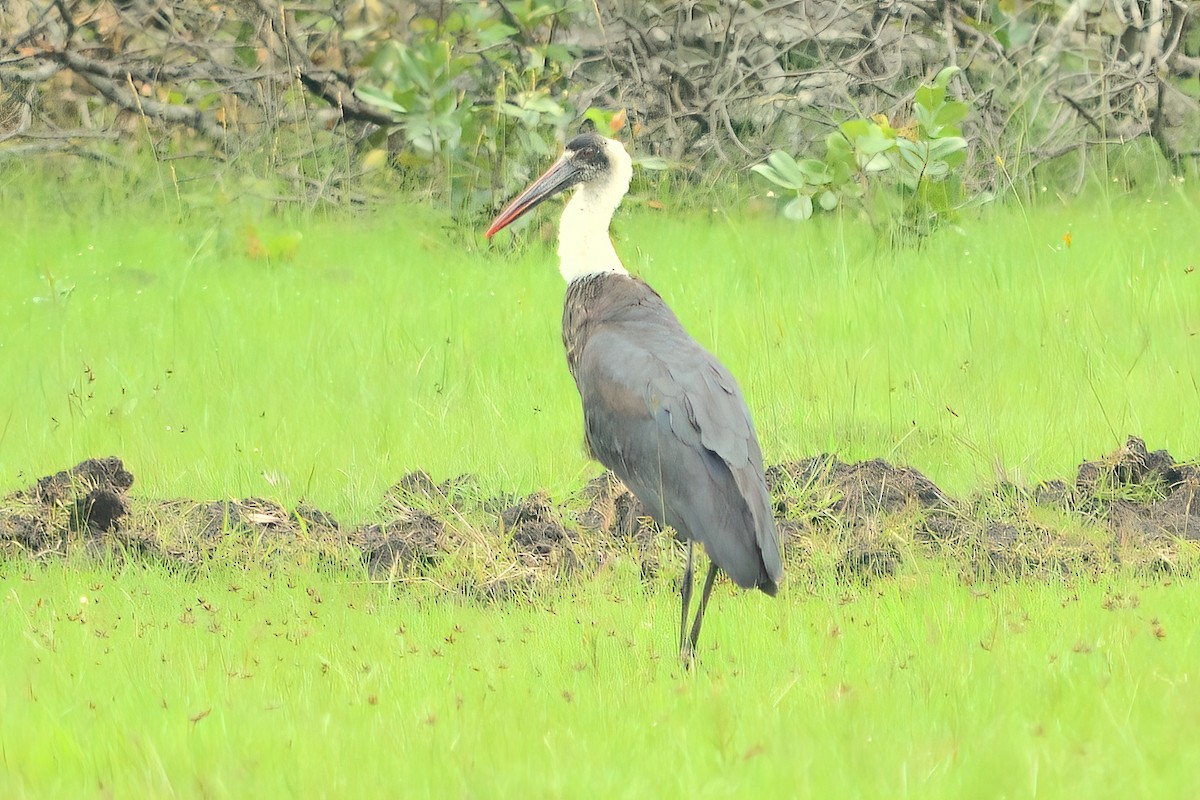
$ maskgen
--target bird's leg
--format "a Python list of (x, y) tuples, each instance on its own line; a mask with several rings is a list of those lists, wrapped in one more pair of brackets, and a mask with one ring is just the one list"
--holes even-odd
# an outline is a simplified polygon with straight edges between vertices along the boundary
[(682, 605), (680, 635), (680, 649), (681, 657), (685, 662), (689, 660), (690, 656), (688, 645), (687, 628), (690, 605), (693, 588), (693, 559), (694, 543), (689, 540), (684, 572), (681, 585), (681, 597)]
[(700, 633), (703, 616), (705, 612), (718, 570), (716, 563), (710, 563), (698, 609), (690, 634), (688, 649), (694, 654)]

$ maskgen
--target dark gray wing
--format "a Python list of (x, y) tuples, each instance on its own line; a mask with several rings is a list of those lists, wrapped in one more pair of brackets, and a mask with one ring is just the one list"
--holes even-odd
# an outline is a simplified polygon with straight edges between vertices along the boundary
[(593, 331), (574, 371), (583, 406), (588, 443), (596, 457), (626, 483), (657, 520), (670, 525), (684, 536), (703, 544), (711, 559), (742, 587), (757, 587), (772, 594), (782, 576), (780, 549), (763, 474), (762, 457), (748, 409), (734, 378), (715, 358), (687, 335), (673, 318), (667, 324), (609, 323)]

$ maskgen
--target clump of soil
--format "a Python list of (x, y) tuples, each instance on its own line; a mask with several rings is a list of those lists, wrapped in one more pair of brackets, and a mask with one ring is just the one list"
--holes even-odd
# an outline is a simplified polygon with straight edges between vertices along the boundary
[(0, 509), (0, 540), (25, 550), (38, 554), (54, 548), (54, 544), (60, 539), (54, 535), (49, 522), (39, 509), (25, 507), (21, 504), (16, 504), (11, 496), (7, 501), (6, 507)]
[(1148, 540), (1179, 538), (1200, 542), (1200, 484), (1192, 481), (1181, 485), (1164, 498), (1149, 503), (1141, 504), (1122, 499), (1112, 502), (1108, 512), (1108, 522), (1122, 540), (1138, 537)]
[(1080, 506), (1102, 515), (1122, 543), (1132, 540), (1156, 541), (1173, 538), (1200, 540), (1200, 468), (1195, 464), (1180, 464), (1165, 450), (1148, 451), (1143, 439), (1131, 436), (1122, 448), (1102, 459), (1081, 463), (1075, 482), (1075, 490)]
[(475, 477), (470, 475), (460, 475), (437, 483), (424, 470), (417, 470), (404, 476), (386, 492), (382, 505), (385, 515), (390, 508), (399, 510), (415, 507), (430, 509), (455, 509), (459, 511), (479, 511), (498, 513), (518, 500), (517, 495), (504, 495), (496, 497), (485, 497)]
[(351, 539), (362, 553), (369, 575), (374, 579), (390, 579), (402, 574), (425, 575), (435, 568), (446, 554), (458, 551), (462, 540), (445, 520), (453, 517), (456, 507), (464, 504), (469, 496), (474, 496), (474, 482), (468, 475), (436, 482), (425, 471), (419, 470), (405, 475), (385, 493), (380, 513), (384, 521), (362, 525), (353, 531)]
[(502, 529), (508, 532), (512, 542), (518, 551), (534, 557), (548, 556), (574, 537), (562, 523), (558, 510), (552, 506), (549, 496), (544, 492), (538, 492), (505, 509), (500, 516)]
[(1085, 520), (1071, 517), (1068, 508), (1041, 487), (1033, 490), (1007, 481), (975, 494), (964, 505), (960, 519), (961, 533), (953, 544), (963, 556), (964, 571), (976, 577), (1006, 576), (1040, 578), (1079, 573), (1091, 574), (1112, 566), (1113, 562), (1109, 549), (1105, 545), (1106, 534), (1083, 524)]
[(447, 548), (446, 524), (429, 514), (412, 508), (397, 512), (395, 517), (385, 523), (374, 523), (362, 526), (354, 532), (353, 538), (362, 552), (369, 575), (375, 580), (393, 576), (399, 571), (417, 573), (423, 573), (435, 565)]
[(578, 533), (564, 525), (561, 510), (552, 504), (547, 494), (543, 492), (538, 492), (503, 510), (500, 515), (501, 529), (508, 533), (513, 547), (526, 565), (556, 567), (560, 573), (567, 574), (573, 572), (580, 566), (581, 560), (575, 549), (579, 539)]
[[(541, 583), (632, 557), (646, 579), (655, 579), (671, 550), (637, 499), (609, 472), (599, 476), (561, 504), (545, 495), (485, 497), (472, 477), (460, 476), (439, 482), (420, 471), (408, 474), (386, 492), (377, 519), (348, 529), (328, 513), (303, 503), (290, 510), (270, 499), (132, 501), (127, 494), (135, 479), (117, 457), (87, 460), (0, 499), (0, 546), (41, 556), (65, 553), (73, 542), (126, 555), (147, 555), (190, 565), (208, 559), (323, 557), (340, 564), (361, 563), (374, 580), (416, 575), (471, 597), (493, 600), (533, 591)], [(828, 454), (772, 467), (766, 472), (787, 559), (796, 569), (809, 564), (828, 565), (844, 576), (875, 578), (894, 574), (907, 559), (933, 553), (961, 561), (965, 579), (999, 575), (1022, 577), (1101, 572), (1121, 563), (1174, 572), (1181, 568), (1180, 540), (1200, 540), (1200, 470), (1195, 463), (1180, 463), (1164, 450), (1149, 451), (1142, 440), (1131, 436), (1123, 447), (1107, 456), (1080, 464), (1073, 481), (1053, 480), (1031, 488), (1004, 482), (961, 500), (949, 496), (918, 470), (877, 459), (850, 464)]]
[(578, 498), (584, 506), (577, 516), (577, 520), (584, 529), (618, 539), (629, 539), (653, 534), (652, 521), (641, 503), (612, 472), (607, 471), (590, 480), (579, 493)]
[(901, 555), (899, 549), (895, 543), (872, 538), (861, 538), (852, 544), (837, 562), (836, 569), (840, 577), (851, 577), (870, 578), (889, 577), (896, 572), (901, 562)]
[(776, 506), (777, 515), (787, 517), (798, 513), (812, 513), (813, 507), (810, 501), (816, 496), (818, 510), (830, 511), (843, 522), (853, 525), (866, 523), (880, 516), (894, 515), (916, 509), (937, 513), (953, 512), (953, 504), (931, 480), (915, 469), (905, 466), (894, 466), (881, 458), (852, 464), (844, 462), (829, 453), (815, 457), (770, 467), (765, 475)]
[(899, 528), (920, 539), (939, 540), (962, 531), (955, 504), (933, 481), (912, 467), (893, 465), (881, 458), (850, 464), (826, 453), (815, 457), (769, 467), (766, 476), (784, 538), (785, 556), (792, 550), (811, 550), (813, 537), (832, 539), (843, 552), (837, 564), (838, 574), (877, 577), (892, 575), (901, 562), (900, 546), (885, 532)]
[(119, 458), (112, 456), (104, 458), (86, 460), (72, 468), (39, 479), (33, 486), (21, 493), (40, 503), (62, 505), (79, 498), (80, 493), (90, 494), (98, 490), (124, 495), (134, 482), (133, 475), (127, 471)]
[(268, 499), (252, 497), (240, 500), (231, 499), (192, 505), (186, 513), (205, 537), (216, 537), (234, 529), (257, 530), (286, 535), (294, 532), (296, 528), (294, 519), (281, 505)]
[(577, 523), (596, 543), (597, 564), (601, 567), (620, 555), (631, 552), (638, 562), (641, 575), (646, 580), (653, 580), (660, 573), (660, 549), (657, 540), (661, 530), (640, 502), (611, 471), (607, 471), (589, 481), (573, 500), (573, 504), (581, 507), (576, 516)]
[(1175, 572), (1178, 568), (1178, 540), (1200, 541), (1200, 466), (1195, 462), (1179, 463), (1165, 450), (1149, 451), (1143, 439), (1131, 435), (1123, 447), (1103, 458), (1081, 464), (1075, 480), (1074, 501), (1081, 512), (1102, 521), (1115, 537), (1112, 546), (1114, 557), (1124, 563), (1134, 563), (1158, 571)]
[(1200, 468), (1193, 464), (1178, 464), (1166, 449), (1150, 451), (1140, 437), (1130, 436), (1123, 447), (1101, 459), (1083, 462), (1078, 470), (1075, 482), (1076, 493), (1081, 497), (1103, 499), (1110, 496), (1140, 494), (1144, 500), (1156, 495), (1167, 496), (1185, 484), (1200, 481)]
[(28, 488), (8, 496), (0, 509), (0, 536), (36, 553), (60, 550), (69, 533), (78, 533), (93, 538), (117, 531), (129, 507), (127, 492), (135, 480), (118, 457), (85, 460), (72, 468), (41, 478)]

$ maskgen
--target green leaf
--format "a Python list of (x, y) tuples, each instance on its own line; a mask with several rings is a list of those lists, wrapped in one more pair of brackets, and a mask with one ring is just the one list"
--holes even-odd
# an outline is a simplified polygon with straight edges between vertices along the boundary
[(949, 80), (961, 71), (961, 68), (956, 66), (949, 66), (942, 69), (933, 80), (934, 85), (944, 89), (948, 84)]
[(536, 49), (531, 49), (527, 51), (527, 63), (523, 73), (539, 77), (544, 70), (546, 61), (544, 54)]
[(866, 189), (864, 185), (856, 180), (849, 180), (839, 185), (839, 190), (841, 195), (846, 198), (861, 198), (865, 195)]
[(782, 213), (787, 218), (796, 221), (801, 221), (810, 219), (813, 213), (813, 202), (811, 197), (807, 195), (801, 195), (786, 204), (783, 208)]
[(782, 151), (774, 151), (768, 157), (767, 162), (752, 166), (751, 170), (773, 183), (783, 188), (794, 191), (802, 190), (806, 184), (806, 180), (800, 168), (790, 155)]
[(823, 210), (827, 211), (831, 211), (838, 205), (839, 199), (837, 195), (833, 191), (825, 190), (818, 197), (818, 203)]
[(661, 157), (653, 156), (647, 156), (634, 159), (634, 165), (640, 168), (655, 171), (663, 171), (670, 169), (670, 162)]
[(794, 158), (784, 151), (774, 151), (768, 157), (767, 161), (785, 181), (788, 187), (798, 190), (804, 188), (808, 183), (804, 173)]
[(878, 153), (873, 156), (865, 160), (862, 166), (863, 171), (869, 173), (875, 173), (887, 171), (893, 166), (892, 161), (883, 153)]
[(868, 134), (854, 140), (855, 149), (861, 155), (871, 156), (893, 149), (895, 145), (895, 138), (886, 135), (878, 125), (871, 125)]
[(522, 101), (522, 106), (526, 109), (537, 112), (557, 116), (563, 113), (562, 107), (556, 102), (549, 97), (542, 95), (528, 98)]
[(850, 142), (842, 132), (832, 132), (826, 135), (825, 141), (827, 154), (832, 154), (836, 152), (844, 152), (848, 153), (851, 151)]
[(945, 88), (936, 86), (921, 86), (915, 91), (914, 101), (915, 105), (928, 111), (932, 111), (944, 101), (945, 92)]
[(479, 43), (484, 47), (490, 47), (513, 36), (518, 32), (516, 28), (502, 23), (496, 23), (480, 30), (476, 33), (476, 37)]
[(258, 51), (256, 47), (244, 46), (236, 46), (233, 48), (235, 59), (244, 67), (254, 68), (258, 66)]
[(859, 168), (857, 163), (852, 157), (847, 161), (840, 160), (830, 163), (831, 181), (839, 190), (844, 191), (844, 184), (856, 182), (855, 181)]
[(522, 20), (532, 27), (542, 20), (554, 16), (565, 10), (557, 5), (549, 5), (544, 5), (534, 6)]
[(360, 86), (354, 90), (354, 94), (362, 100), (367, 103), (390, 111), (398, 115), (406, 114), (408, 109), (393, 100), (391, 94), (379, 88), (368, 86)]
[(544, 48), (545, 54), (545, 58), (550, 61), (562, 64), (566, 63), (572, 60), (572, 54), (570, 48), (565, 45), (551, 44)]
[(610, 130), (610, 124), (616, 112), (598, 108), (593, 106), (588, 108), (584, 115), (585, 119), (591, 121), (595, 126), (597, 130), (605, 131)]
[(959, 137), (947, 137), (933, 140), (929, 146), (928, 153), (930, 159), (944, 160), (949, 156), (960, 151), (964, 151), (968, 146), (966, 139)]
[(939, 180), (945, 177), (949, 174), (949, 165), (944, 161), (931, 161), (926, 164), (924, 173), (925, 177), (935, 180)]
[(817, 159), (809, 158), (800, 161), (797, 165), (806, 180), (809, 184), (822, 185), (831, 182), (832, 178), (824, 162)]
[(995, 195), (991, 192), (986, 191), (975, 195), (958, 207), (961, 209), (968, 209), (980, 206), (991, 202), (995, 199)]
[(957, 101), (950, 101), (943, 104), (941, 108), (937, 109), (934, 119), (934, 124), (940, 127), (954, 125), (966, 118), (970, 110), (967, 104)]
[(858, 139), (869, 135), (872, 123), (864, 119), (856, 119), (844, 122), (840, 126), (841, 131), (849, 142), (854, 142)]
[(500, 104), (499, 108), (504, 115), (514, 118), (520, 118), (524, 116), (525, 111), (513, 103), (505, 102)]
[(916, 172), (920, 173), (924, 170), (929, 160), (930, 146), (926, 143), (917, 143), (902, 138), (897, 140), (897, 148), (904, 162)]
[(765, 163), (762, 163), (751, 166), (751, 171), (759, 175), (774, 184), (784, 188), (791, 188), (773, 167)]
[[(997, 36), (1004, 45), (1006, 39), (1006, 49), (1017, 49), (1029, 43), (1036, 36), (1037, 29), (1035, 25), (1013, 18), (997, 32)], [(1005, 32), (1005, 36), (1001, 38), (1001, 32)]]
[[(405, 47), (398, 52), (399, 70), (408, 81), (421, 89), (424, 94), (431, 94), (430, 76), (427, 72), (427, 62), (418, 61), (410, 48)], [(430, 72), (436, 73), (436, 66)]]
[(857, 166), (850, 141), (840, 132), (832, 132), (826, 136), (826, 162), (829, 168), (835, 173), (843, 168), (851, 171), (856, 170)]

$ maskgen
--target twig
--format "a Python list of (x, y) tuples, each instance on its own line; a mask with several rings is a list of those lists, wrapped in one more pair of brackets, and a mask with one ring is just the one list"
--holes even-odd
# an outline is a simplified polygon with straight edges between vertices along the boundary
[[(299, 81), (310, 91), (340, 111), (342, 121), (350, 119), (368, 122), (385, 127), (395, 124), (395, 118), (383, 111), (363, 102), (355, 97), (348, 77), (331, 70), (321, 70), (313, 63), (305, 49), (298, 44), (289, 30), (280, 26), (279, 35), (288, 51), (289, 58), (295, 64)], [(272, 6), (265, 0), (254, 0), (256, 6), (267, 20), (283, 19), (283, 9), (277, 5)]]
[(121, 90), (115, 82), (103, 76), (87, 71), (80, 71), (78, 74), (111, 102), (123, 109), (170, 122), (182, 124), (195, 130), (213, 141), (223, 144), (226, 139), (226, 130), (211, 120), (200, 110), (191, 106), (162, 103), (148, 98), (135, 98), (127, 92)]
[(24, 134), (30, 128), (32, 120), (32, 102), (34, 91), (34, 87), (30, 85), (26, 87), (25, 97), (18, 103), (19, 114), (16, 126), (10, 131), (0, 133), (0, 143)]
[(1069, 105), (1095, 129), (1099, 133), (1103, 135), (1104, 129), (1102, 125), (1078, 102), (1073, 98), (1064, 92), (1058, 91), (1055, 95)]

